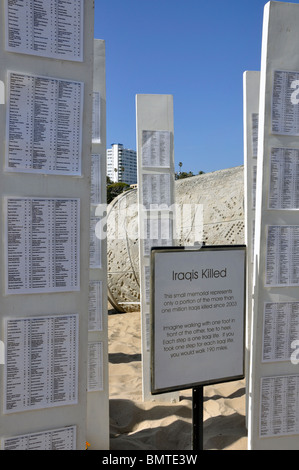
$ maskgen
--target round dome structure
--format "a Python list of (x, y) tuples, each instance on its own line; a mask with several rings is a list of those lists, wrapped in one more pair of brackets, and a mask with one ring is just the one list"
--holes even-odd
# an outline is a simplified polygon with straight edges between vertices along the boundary
[[(243, 166), (226, 169), (175, 181), (175, 207), (183, 216), (177, 217), (177, 223), (176, 232), (177, 244), (183, 246), (193, 244), (193, 237), (190, 237), (190, 232), (196, 239), (208, 245), (226, 245), (245, 244), (244, 224), (244, 173)], [(112, 201), (108, 207), (107, 220), (108, 300), (119, 313), (140, 310), (139, 244), (138, 239), (138, 213), (137, 190), (133, 189), (123, 193)], [(188, 217), (184, 217), (184, 211), (185, 207), (196, 207), (201, 209), (201, 227), (196, 226), (191, 211), (185, 211)]]

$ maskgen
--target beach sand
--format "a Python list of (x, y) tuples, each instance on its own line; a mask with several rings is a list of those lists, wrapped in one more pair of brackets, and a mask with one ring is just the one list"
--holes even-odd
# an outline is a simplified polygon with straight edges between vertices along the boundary
[[(180, 399), (177, 403), (159, 402), (143, 402), (142, 397), (141, 341), (140, 312), (116, 313), (110, 308), (108, 318), (109, 352), (110, 439), (110, 450), (192, 450), (192, 390), (185, 390), (180, 392)], [(205, 450), (247, 450), (247, 433), (245, 419), (245, 381), (234, 381), (227, 383), (204, 387), (204, 426), (203, 437)]]

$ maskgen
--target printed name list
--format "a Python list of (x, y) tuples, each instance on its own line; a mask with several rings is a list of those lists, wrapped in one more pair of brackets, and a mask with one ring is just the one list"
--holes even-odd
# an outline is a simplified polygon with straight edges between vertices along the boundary
[(55, 292), (64, 291), (77, 291), (80, 287), (80, 199), (54, 199), (32, 198), (7, 198), (6, 245), (6, 278), (7, 294)]

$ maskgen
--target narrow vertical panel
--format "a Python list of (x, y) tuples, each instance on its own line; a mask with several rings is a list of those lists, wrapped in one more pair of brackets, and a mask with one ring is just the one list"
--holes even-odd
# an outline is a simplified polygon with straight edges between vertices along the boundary
[(87, 439), (90, 445), (89, 450), (109, 450), (109, 389), (108, 366), (108, 310), (107, 287), (107, 246), (106, 233), (102, 229), (106, 207), (106, 67), (105, 40), (94, 39), (93, 102), (92, 130), (91, 181), (90, 211), (91, 216), (90, 233), (90, 261), (89, 284), (89, 307), (88, 340), (89, 351), (88, 372), (87, 417)]
[[(139, 241), (140, 282), (141, 298), (142, 362), (143, 386), (143, 401), (154, 400), (151, 394), (150, 347), (151, 326), (150, 321), (150, 251), (152, 246), (170, 246), (175, 243), (174, 238), (175, 229), (174, 200), (174, 135), (173, 112), (173, 97), (169, 95), (136, 95), (137, 152), (138, 194), (138, 215), (140, 236)], [(177, 393), (170, 394), (161, 394), (156, 397), (156, 401), (176, 401)]]
[[(257, 153), (258, 143), (258, 124), (259, 102), (260, 71), (246, 71), (243, 75), (243, 107), (244, 141), (244, 202), (245, 224), (245, 243), (247, 247), (246, 272), (246, 353), (245, 357), (246, 375), (248, 374), (249, 369), (251, 321), (252, 317), (253, 272), (253, 265), (255, 218), (256, 192)], [(246, 403), (248, 403), (248, 383), (246, 383), (247, 390), (246, 397)]]
[[(12, 447), (27, 449), (64, 449), (84, 450), (86, 446), (88, 322), (89, 280), (89, 250), (90, 194), (92, 102), (94, 0), (61, 1), (49, 0), (14, 2), (3, 0), (0, 6), (0, 18), (3, 34), (0, 41), (0, 89), (6, 93), (0, 99), (0, 157), (3, 164), (0, 171), (0, 244), (2, 248), (0, 252), (0, 343), (6, 351), (5, 364), (0, 363), (0, 396), (4, 398), (0, 411), (0, 440), (3, 448)], [(24, 396), (21, 403), (17, 396)]]
[(299, 319), (297, 313), (299, 297), (298, 254), (299, 235), (298, 206), (297, 200), (298, 196), (299, 104), (298, 95), (299, 81), (299, 58), (297, 53), (299, 37), (299, 4), (270, 2), (265, 5), (264, 16), (260, 81), (259, 126), (258, 145), (256, 208), (256, 223), (254, 247), (253, 315), (250, 352), (248, 439), (250, 449), (276, 449), (295, 450), (299, 448), (299, 406), (298, 402), (299, 384), (297, 353), (299, 334)]

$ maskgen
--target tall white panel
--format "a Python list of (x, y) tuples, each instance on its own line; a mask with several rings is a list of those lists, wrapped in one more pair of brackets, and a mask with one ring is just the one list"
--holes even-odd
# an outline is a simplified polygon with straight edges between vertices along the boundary
[(298, 199), (299, 163), (299, 102), (298, 98), (299, 80), (299, 58), (298, 53), (299, 31), (299, 4), (270, 2), (265, 5), (264, 16), (260, 84), (259, 126), (258, 145), (255, 244), (254, 249), (254, 284), (253, 317), (251, 337), (251, 346), (248, 437), (249, 449), (299, 449), (299, 377), (296, 353), (299, 336), (299, 289), (298, 253), (299, 239)]
[(109, 449), (109, 388), (108, 365), (108, 326), (107, 307), (108, 303), (107, 294), (107, 241), (101, 228), (103, 223), (106, 206), (106, 74), (105, 41), (97, 39), (94, 42), (94, 71), (93, 94), (93, 110), (91, 172), (91, 187), (90, 208), (91, 212), (90, 237), (90, 266), (88, 336), (89, 354), (87, 408), (87, 438), (91, 450), (102, 450)]
[(151, 394), (150, 373), (150, 340), (151, 336), (150, 313), (150, 251), (152, 246), (170, 246), (175, 243), (174, 238), (175, 229), (174, 200), (174, 135), (173, 112), (173, 97), (169, 95), (136, 95), (136, 102), (138, 193), (139, 245), (140, 273), (142, 344), (143, 401), (176, 401), (177, 393), (156, 395), (154, 399)]
[(90, 186), (93, 71), (93, 35), (94, 13), (92, 0), (61, 1), (59, 7), (55, 0), (12, 2), (2, 0), (0, 7), (1, 29), (3, 33), (0, 42), (0, 82), (6, 89), (5, 104), (0, 104), (0, 151), (2, 163), (0, 171), (0, 215), (1, 219), (0, 242), (0, 338), (6, 350), (5, 365), (0, 365), (0, 438), (3, 448), (66, 449), (85, 449), (86, 442), (88, 329), (89, 263), (89, 224)]
[[(247, 247), (246, 272), (246, 353), (245, 359), (246, 371), (246, 377), (249, 371), (250, 341), (252, 314), (253, 278), (253, 264), (255, 219), (256, 189), (257, 155), (258, 141), (258, 124), (259, 102), (260, 71), (246, 71), (243, 75), (243, 87), (244, 139), (244, 202), (245, 224), (245, 243)], [(246, 382), (247, 393), (246, 396), (246, 402), (248, 402), (248, 382)]]

